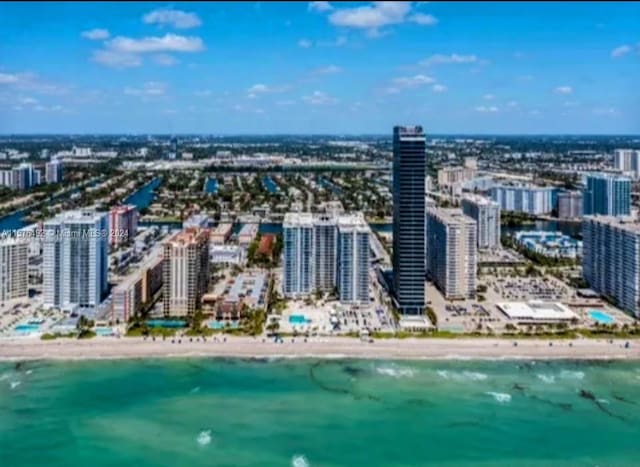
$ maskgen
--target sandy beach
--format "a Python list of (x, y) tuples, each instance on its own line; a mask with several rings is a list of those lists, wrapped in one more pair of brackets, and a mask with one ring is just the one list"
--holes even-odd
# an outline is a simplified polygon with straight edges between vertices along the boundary
[[(258, 338), (228, 336), (225, 343), (220, 336), (216, 342), (211, 338), (198, 342), (183, 338), (181, 343), (176, 342), (138, 338), (119, 338), (104, 337), (87, 340), (63, 339), (48, 341), (25, 338), (9, 338), (0, 340), (0, 360), (67, 360), (190, 357), (227, 357), (250, 358), (272, 357), (295, 358), (363, 358), (386, 359), (621, 359), (640, 360), (640, 340), (608, 340), (584, 339), (551, 341), (530, 339), (517, 341), (504, 339), (465, 338), (447, 339), (382, 339), (369, 344), (353, 338), (321, 337), (313, 338), (304, 343), (304, 338), (285, 339), (284, 344)], [(625, 348), (625, 342), (629, 342), (629, 348)]]

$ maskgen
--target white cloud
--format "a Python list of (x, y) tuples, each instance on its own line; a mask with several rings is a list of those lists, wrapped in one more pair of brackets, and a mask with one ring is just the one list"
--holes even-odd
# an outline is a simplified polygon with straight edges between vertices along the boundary
[(334, 65), (330, 65), (316, 69), (312, 71), (312, 74), (316, 75), (320, 75), (335, 74), (340, 73), (344, 70), (338, 66)]
[(393, 79), (393, 83), (398, 87), (403, 88), (407, 88), (414, 87), (422, 85), (431, 84), (435, 83), (435, 81), (432, 77), (420, 74), (414, 76), (408, 77), (401, 77)]
[(493, 100), (495, 97), (495, 95), (491, 94), (485, 94), (483, 97), (484, 100)]
[(336, 10), (329, 15), (329, 22), (335, 26), (367, 30), (369, 37), (379, 37), (380, 33), (378, 28), (409, 22), (413, 22), (422, 25), (432, 25), (437, 23), (436, 18), (431, 15), (420, 13), (411, 14), (412, 10), (412, 2), (402, 1), (378, 1), (362, 6), (340, 9)]
[(172, 66), (177, 64), (180, 62), (176, 58), (171, 55), (165, 54), (158, 54), (153, 57), (154, 62), (159, 65), (164, 66)]
[(570, 86), (564, 85), (563, 86), (559, 86), (554, 89), (554, 92), (557, 94), (561, 94), (565, 95), (572, 94), (573, 90), (574, 89)]
[(615, 48), (611, 51), (611, 57), (614, 58), (618, 58), (623, 56), (631, 52), (632, 51), (632, 47), (628, 45), (625, 44)]
[(476, 106), (475, 111), (483, 113), (495, 113), (499, 112), (499, 108), (496, 106)]
[(314, 2), (309, 2), (308, 6), (308, 10), (311, 11), (323, 12), (333, 10), (333, 6), (327, 1), (312, 1)]
[(190, 37), (168, 33), (161, 37), (147, 37), (140, 39), (136, 39), (119, 36), (107, 42), (107, 47), (112, 50), (125, 53), (143, 53), (166, 52), (186, 52), (184, 53), (198, 52), (204, 50), (204, 45), (202, 41), (199, 37), (190, 36)]
[(311, 41), (306, 39), (300, 39), (298, 42), (298, 46), (302, 48), (309, 48), (313, 45)]
[(507, 103), (507, 107), (513, 108), (518, 107), (518, 102), (513, 100), (512, 100)]
[(462, 55), (455, 53), (447, 55), (443, 54), (435, 54), (421, 61), (420, 64), (426, 66), (438, 64), (467, 64), (474, 63), (478, 62), (478, 57), (475, 55)]
[(16, 74), (0, 73), (0, 84), (10, 84), (17, 83), (20, 79), (19, 75)]
[(125, 53), (108, 50), (97, 50), (93, 52), (92, 61), (93, 61), (102, 65), (114, 68), (126, 68), (137, 67), (141, 65), (142, 61), (140, 57), (134, 54)]
[(442, 93), (447, 91), (447, 87), (443, 85), (439, 84), (434, 84), (432, 87), (432, 91), (438, 93)]
[(178, 29), (187, 29), (200, 26), (202, 23), (200, 19), (196, 14), (174, 9), (169, 8), (165, 9), (158, 9), (150, 12), (143, 16), (143, 22), (149, 24), (168, 25)]
[(316, 90), (310, 95), (303, 96), (302, 99), (305, 102), (312, 105), (318, 105), (333, 104), (337, 102), (337, 99), (326, 94), (326, 93)]
[(81, 34), (82, 37), (91, 40), (104, 40), (109, 38), (110, 34), (108, 30), (100, 28), (97, 28), (89, 30), (83, 31)]
[(438, 23), (438, 20), (433, 15), (420, 13), (412, 14), (408, 19), (409, 21), (420, 25), (434, 25)]
[(597, 116), (616, 116), (620, 115), (620, 112), (616, 109), (612, 107), (607, 107), (609, 108), (596, 108), (592, 110), (592, 113)]
[(23, 97), (19, 99), (19, 102), (24, 105), (33, 105), (38, 104), (39, 101), (36, 99), (32, 97)]
[(124, 88), (124, 93), (128, 95), (139, 96), (145, 96), (149, 97), (154, 96), (161, 96), (165, 94), (167, 88), (166, 84), (159, 82), (151, 81), (149, 82), (145, 82), (143, 86), (138, 88), (128, 87)]
[(272, 94), (284, 92), (288, 89), (288, 86), (271, 86), (260, 83), (256, 84), (247, 89), (247, 97), (250, 99), (254, 99), (261, 95), (268, 94)]

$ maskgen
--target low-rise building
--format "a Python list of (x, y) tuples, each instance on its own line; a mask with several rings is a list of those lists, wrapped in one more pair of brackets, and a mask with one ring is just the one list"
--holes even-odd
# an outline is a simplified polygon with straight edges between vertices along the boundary
[(241, 246), (247, 247), (256, 237), (258, 233), (258, 224), (248, 223), (243, 225), (243, 226), (238, 234), (238, 244)]
[(232, 234), (233, 228), (233, 223), (220, 223), (216, 228), (211, 231), (210, 236), (210, 240), (211, 244), (217, 245), (221, 245), (227, 242)]

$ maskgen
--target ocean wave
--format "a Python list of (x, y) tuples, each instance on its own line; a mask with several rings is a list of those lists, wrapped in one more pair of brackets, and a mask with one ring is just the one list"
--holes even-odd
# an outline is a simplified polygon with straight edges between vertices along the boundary
[(502, 403), (509, 403), (511, 400), (511, 395), (506, 393), (490, 392), (486, 392), (486, 394), (492, 396), (497, 402)]
[(576, 371), (565, 370), (561, 371), (560, 375), (562, 378), (571, 379), (576, 379), (580, 380), (584, 379), (585, 373), (581, 371)]
[(292, 457), (291, 464), (292, 467), (309, 467), (310, 465), (308, 461), (304, 455), (301, 455), (297, 454)]
[(12, 390), (18, 387), (21, 383), (18, 381), (12, 381), (10, 384), (10, 386)]
[(597, 399), (597, 403), (598, 402), (602, 404), (610, 404), (610, 402), (606, 399), (601, 398)]
[(551, 375), (543, 374), (536, 374), (537, 378), (548, 384), (552, 384), (555, 383), (555, 376)]
[(197, 393), (200, 391), (200, 387), (198, 386), (190, 390), (191, 395), (192, 394)]
[(32, 370), (28, 370), (24, 373), (27, 375), (31, 375), (32, 374)]
[(445, 379), (457, 381), (483, 381), (488, 379), (488, 375), (479, 372), (465, 371), (459, 372), (444, 370), (440, 370), (436, 372), (439, 376)]
[(388, 376), (396, 378), (409, 378), (415, 376), (415, 370), (405, 367), (397, 366), (390, 366), (376, 367), (375, 369), (377, 373), (381, 375)]
[(11, 373), (7, 372), (0, 375), (0, 381), (3, 381), (9, 379)]
[(199, 434), (196, 440), (197, 442), (200, 446), (205, 446), (211, 443), (211, 431), (209, 430), (204, 430), (199, 433)]

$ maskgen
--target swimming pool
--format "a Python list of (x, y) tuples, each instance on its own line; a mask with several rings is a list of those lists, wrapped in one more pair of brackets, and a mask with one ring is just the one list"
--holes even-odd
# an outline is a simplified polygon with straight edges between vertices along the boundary
[(213, 320), (208, 323), (208, 327), (215, 330), (218, 330), (227, 328), (236, 329), (239, 327), (239, 322), (235, 321), (226, 322)]
[(606, 313), (602, 311), (598, 310), (589, 310), (588, 313), (590, 317), (599, 323), (606, 324), (611, 324), (615, 323), (615, 319)]
[(301, 314), (298, 314), (294, 315), (290, 315), (288, 320), (290, 324), (307, 324), (311, 323), (311, 320), (306, 318), (306, 316)]
[(113, 329), (109, 327), (96, 327), (95, 326), (94, 331), (98, 336), (109, 336), (113, 335)]
[(159, 319), (155, 320), (151, 320), (147, 321), (147, 326), (154, 328), (182, 328), (186, 327), (186, 321), (180, 320), (168, 320)]
[(21, 335), (26, 335), (40, 331), (40, 325), (38, 324), (21, 324), (14, 327), (14, 331), (18, 334)]

